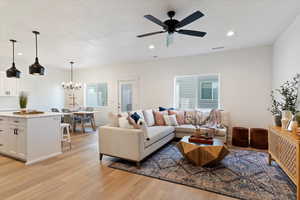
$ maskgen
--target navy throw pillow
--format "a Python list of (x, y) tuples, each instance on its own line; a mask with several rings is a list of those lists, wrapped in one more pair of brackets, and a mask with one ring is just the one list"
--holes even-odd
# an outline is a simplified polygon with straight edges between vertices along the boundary
[(169, 108), (159, 107), (159, 111), (161, 112), (161, 111), (174, 110), (176, 109), (172, 108)]
[(136, 124), (138, 122), (141, 117), (139, 116), (137, 112), (136, 112), (130, 116), (135, 122)]

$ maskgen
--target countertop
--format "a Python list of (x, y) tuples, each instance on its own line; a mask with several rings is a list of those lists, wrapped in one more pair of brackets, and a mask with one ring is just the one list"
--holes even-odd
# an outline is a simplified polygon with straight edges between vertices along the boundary
[(40, 118), (47, 117), (58, 116), (62, 116), (62, 113), (48, 112), (46, 112), (42, 114), (37, 114), (21, 115), (13, 114), (13, 112), (0, 112), (0, 117), (18, 118), (26, 118), (24, 119), (33, 118)]

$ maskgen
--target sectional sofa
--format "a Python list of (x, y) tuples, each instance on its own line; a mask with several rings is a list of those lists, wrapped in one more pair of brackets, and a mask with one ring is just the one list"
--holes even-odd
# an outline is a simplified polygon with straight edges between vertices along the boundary
[[(99, 147), (100, 161), (104, 155), (120, 158), (136, 162), (138, 167), (141, 161), (149, 155), (176, 137), (180, 138), (187, 135), (191, 135), (195, 130), (194, 125), (190, 124), (184, 124), (177, 126), (156, 126), (154, 116), (151, 116), (152, 110), (143, 110), (145, 111), (137, 110), (139, 111), (134, 111), (128, 114), (136, 112), (140, 114), (146, 123), (144, 123), (140, 129), (127, 128), (123, 128), (119, 127), (118, 122), (117, 115), (112, 115), (116, 117), (111, 117), (111, 124), (100, 127), (99, 132)], [(222, 128), (218, 128), (216, 132), (215, 137), (222, 139), (226, 144), (228, 133), (228, 127), (230, 126), (229, 113), (221, 110), (221, 119)], [(211, 110), (202, 110), (203, 113), (208, 116)], [(121, 115), (128, 115), (126, 112)]]

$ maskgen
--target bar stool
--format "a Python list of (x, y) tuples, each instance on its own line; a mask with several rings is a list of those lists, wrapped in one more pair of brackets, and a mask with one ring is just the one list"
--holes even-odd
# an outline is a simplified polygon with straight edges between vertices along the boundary
[(72, 147), (71, 143), (70, 128), (70, 124), (66, 123), (61, 123), (61, 147), (63, 150), (63, 143), (65, 142), (69, 143), (70, 149), (71, 151)]

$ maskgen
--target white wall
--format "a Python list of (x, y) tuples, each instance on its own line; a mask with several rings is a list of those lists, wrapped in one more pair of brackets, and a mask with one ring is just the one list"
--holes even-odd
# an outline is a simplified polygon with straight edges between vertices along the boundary
[(277, 88), (285, 81), (290, 79), (298, 73), (300, 73), (300, 15), (298, 15), (292, 24), (288, 27), (286, 31), (282, 33), (276, 41), (274, 45), (273, 58), (273, 63), (272, 84), (273, 88)]
[[(33, 109), (37, 109), (47, 111), (51, 108), (54, 107), (62, 108), (64, 105), (64, 93), (61, 87), (61, 83), (66, 80), (66, 71), (52, 68), (45, 65), (46, 69), (46, 75), (41, 77), (29, 75), (28, 68), (30, 63), (20, 62), (16, 62), (16, 67), (21, 71), (20, 86), (20, 91), (25, 91), (29, 93), (28, 108)], [(0, 97), (0, 110), (7, 109), (19, 109), (18, 97)], [(0, 66), (0, 71), (4, 71), (11, 66), (11, 61), (7, 61), (7, 59), (2, 59)], [(6, 60), (5, 62), (2, 60)]]
[(263, 46), (252, 48), (219, 52), (203, 55), (196, 56), (154, 60), (150, 62), (126, 64), (121, 64), (105, 66), (99, 66), (95, 68), (85, 69), (81, 69), (77, 74), (77, 80), (87, 83), (96, 82), (108, 82), (109, 107), (101, 109), (102, 113), (102, 120), (105, 121), (107, 112), (112, 110), (117, 111), (117, 80), (130, 77), (134, 78), (138, 77), (140, 81), (140, 96), (141, 108), (154, 108), (160, 106), (173, 106), (173, 91), (174, 77), (180, 75), (203, 74), (214, 74), (219, 73), (221, 77), (221, 87), (220, 91), (221, 103), (221, 107), (231, 113), (232, 123), (235, 126), (258, 127), (267, 127), (271, 122), (271, 117), (267, 110), (269, 103), (269, 95), (271, 87), (272, 46)]

